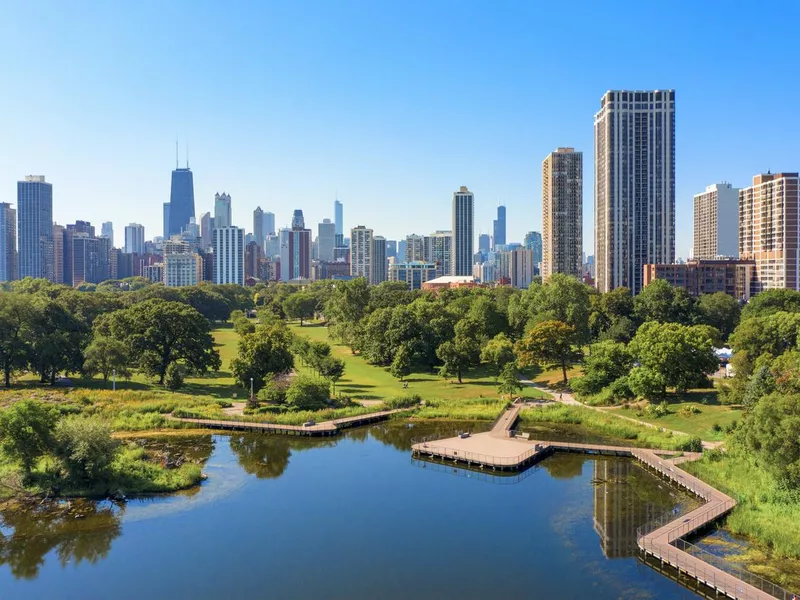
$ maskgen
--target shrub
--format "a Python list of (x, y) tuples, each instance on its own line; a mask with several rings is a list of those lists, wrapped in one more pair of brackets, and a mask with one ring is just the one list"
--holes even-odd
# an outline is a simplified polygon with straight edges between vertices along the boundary
[(185, 377), (185, 368), (176, 363), (171, 363), (167, 368), (165, 380), (165, 387), (170, 390), (174, 391), (179, 389), (183, 386)]
[(294, 378), (286, 391), (286, 403), (290, 408), (303, 411), (312, 410), (320, 410), (326, 408), (330, 399), (330, 392), (328, 383), (325, 381), (320, 381), (311, 377), (301, 375)]
[(60, 458), (71, 477), (80, 480), (90, 480), (103, 477), (114, 458), (120, 443), (112, 438), (108, 426), (97, 418), (86, 418), (70, 416), (59, 421), (56, 427), (55, 436), (57, 444), (56, 449), (56, 455)]
[(422, 398), (417, 394), (410, 396), (393, 397), (384, 401), (383, 406), (386, 410), (405, 408), (409, 408), (421, 404)]
[(661, 374), (651, 369), (644, 367), (635, 367), (630, 372), (628, 379), (628, 385), (631, 391), (636, 397), (648, 399), (656, 398), (661, 396), (666, 386), (664, 378)]

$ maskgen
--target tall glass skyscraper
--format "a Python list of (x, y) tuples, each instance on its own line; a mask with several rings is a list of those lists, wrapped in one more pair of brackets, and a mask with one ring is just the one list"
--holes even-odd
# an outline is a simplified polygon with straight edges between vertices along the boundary
[(53, 221), (52, 216), (52, 184), (44, 182), (46, 177), (31, 175), (18, 182), (18, 214), (19, 274), (20, 278), (28, 277), (54, 279)]
[(459, 190), (453, 194), (452, 215), (452, 228), (453, 236), (452, 243), (451, 274), (457, 276), (468, 276), (472, 275), (474, 232), (474, 196), (466, 186), (461, 186)]
[(180, 234), (183, 229), (189, 224), (191, 218), (195, 218), (195, 209), (193, 185), (193, 175), (188, 166), (185, 168), (177, 168), (172, 171), (170, 202), (168, 217), (169, 228), (167, 232), (169, 236)]
[(502, 246), (506, 244), (506, 208), (503, 204), (497, 207), (497, 219), (493, 221), (493, 247)]
[(0, 282), (9, 281), (17, 280), (17, 255), (16, 232), (16, 210), (8, 203), (0, 203)]
[(335, 231), (337, 235), (343, 235), (343, 204), (336, 199), (334, 203), (334, 222), (336, 227)]

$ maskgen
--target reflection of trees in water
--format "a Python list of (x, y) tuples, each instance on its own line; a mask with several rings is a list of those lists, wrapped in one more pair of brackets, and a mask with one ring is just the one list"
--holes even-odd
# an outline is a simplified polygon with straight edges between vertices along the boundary
[(110, 504), (84, 500), (75, 500), (64, 504), (48, 503), (27, 509), (17, 505), (0, 511), (0, 521), (4, 529), (12, 530), (8, 535), (0, 534), (0, 564), (7, 564), (15, 577), (30, 579), (35, 578), (44, 562), (44, 556), (55, 549), (61, 566), (66, 566), (70, 561), (94, 563), (108, 555), (112, 541), (121, 534), (121, 518), (123, 509)]
[(562, 454), (560, 453), (543, 460), (541, 464), (553, 478), (560, 479), (569, 479), (577, 477), (582, 474), (583, 465), (587, 458), (579, 454)]
[(336, 438), (329, 437), (321, 438), (312, 438), (292, 436), (263, 435), (247, 433), (230, 434), (230, 449), (236, 454), (239, 465), (248, 473), (254, 475), (258, 478), (275, 478), (281, 476), (288, 465), (292, 452), (321, 447), (330, 447), (336, 445)]
[(414, 441), (424, 437), (436, 439), (455, 436), (458, 432), (469, 431), (475, 433), (488, 430), (492, 424), (486, 422), (464, 421), (420, 421), (410, 422), (404, 419), (394, 419), (373, 425), (364, 429), (375, 439), (400, 451), (409, 452)]

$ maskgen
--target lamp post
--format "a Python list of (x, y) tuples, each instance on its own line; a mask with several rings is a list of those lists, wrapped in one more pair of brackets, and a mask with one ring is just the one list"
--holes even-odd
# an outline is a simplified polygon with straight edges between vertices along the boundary
[(252, 403), (253, 397), (253, 379), (251, 376), (250, 381), (250, 399)]

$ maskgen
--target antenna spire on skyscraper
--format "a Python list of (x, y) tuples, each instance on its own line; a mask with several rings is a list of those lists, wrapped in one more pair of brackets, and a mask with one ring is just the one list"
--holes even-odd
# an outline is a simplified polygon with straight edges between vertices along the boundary
[(186, 144), (186, 167), (188, 170), (189, 166), (189, 158), (188, 141)]
[(178, 139), (176, 135), (176, 169), (180, 168), (179, 167), (178, 147)]

